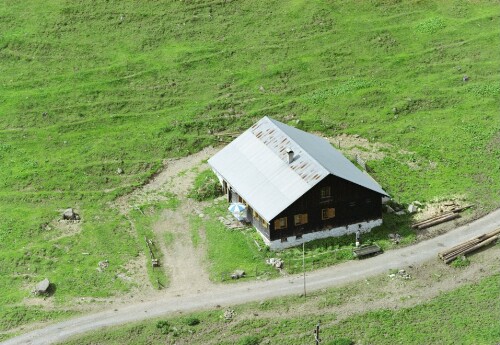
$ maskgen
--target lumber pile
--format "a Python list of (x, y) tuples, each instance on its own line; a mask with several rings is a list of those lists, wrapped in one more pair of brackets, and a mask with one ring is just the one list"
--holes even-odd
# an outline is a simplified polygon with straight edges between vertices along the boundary
[(500, 227), (492, 232), (478, 236), (451, 248), (443, 251), (438, 254), (439, 258), (441, 258), (446, 264), (456, 259), (457, 257), (465, 255), (474, 251), (491, 243), (500, 238)]
[(474, 205), (468, 205), (468, 206), (457, 208), (439, 215), (435, 216), (413, 224), (412, 228), (421, 230), (438, 224), (452, 220), (461, 217), (458, 213), (473, 206)]

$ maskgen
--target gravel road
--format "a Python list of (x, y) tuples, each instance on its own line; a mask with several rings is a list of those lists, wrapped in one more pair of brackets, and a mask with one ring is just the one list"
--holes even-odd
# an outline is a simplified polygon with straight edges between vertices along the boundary
[[(252, 301), (258, 301), (274, 297), (303, 293), (303, 275), (295, 275), (289, 277), (266, 281), (262, 281), (225, 285), (219, 285), (199, 293), (193, 293), (187, 292), (182, 295), (173, 295), (166, 292), (164, 297), (159, 300), (131, 304), (127, 306), (74, 318), (45, 327), (16, 337), (1, 343), (5, 345), (18, 344), (49, 344), (60, 341), (72, 336), (101, 328), (175, 313), (203, 309), (213, 308), (217, 305), (226, 306)], [(383, 273), (387, 273), (389, 269), (406, 267), (410, 265), (416, 265), (429, 260), (436, 260), (436, 264), (443, 264), (437, 260), (437, 253), (447, 247), (453, 246), (471, 238), (493, 230), (500, 227), (500, 208), (484, 217), (447, 233), (411, 246), (390, 251), (375, 257), (359, 261), (351, 261), (331, 267), (308, 273), (306, 277), (306, 287), (308, 291), (337, 286)]]

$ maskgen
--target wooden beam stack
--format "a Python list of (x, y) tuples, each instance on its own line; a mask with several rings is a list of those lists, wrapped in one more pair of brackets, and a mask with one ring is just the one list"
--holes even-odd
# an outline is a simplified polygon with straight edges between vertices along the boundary
[(446, 264), (456, 259), (457, 257), (465, 255), (478, 249), (491, 243), (500, 238), (500, 227), (492, 232), (478, 236), (470, 240), (464, 242), (458, 245), (446, 250), (442, 251), (438, 255)]
[(450, 211), (424, 220), (413, 224), (412, 227), (413, 228), (421, 230), (441, 223), (455, 219), (460, 217), (458, 213), (473, 206), (474, 205), (471, 205), (463, 207), (459, 208), (456, 208)]

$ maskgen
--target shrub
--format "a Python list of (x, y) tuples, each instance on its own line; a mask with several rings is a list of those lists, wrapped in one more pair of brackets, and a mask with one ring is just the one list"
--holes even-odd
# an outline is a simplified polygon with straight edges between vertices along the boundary
[(451, 266), (457, 268), (466, 267), (470, 265), (470, 261), (467, 257), (463, 256), (456, 258), (451, 264)]
[(222, 195), (222, 190), (218, 179), (214, 173), (209, 169), (207, 169), (199, 174), (195, 179), (193, 187), (187, 196), (196, 200), (201, 201), (215, 198)]
[(167, 334), (170, 332), (171, 328), (169, 322), (164, 320), (163, 320), (156, 322), (156, 328), (159, 329), (162, 334)]
[(188, 317), (185, 321), (187, 325), (192, 326), (198, 325), (200, 322), (200, 320), (198, 318), (194, 317)]

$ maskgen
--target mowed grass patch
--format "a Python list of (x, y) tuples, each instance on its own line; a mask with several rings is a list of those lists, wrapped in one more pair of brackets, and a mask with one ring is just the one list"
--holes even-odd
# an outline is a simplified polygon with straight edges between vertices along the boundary
[[(177, 317), (158, 319), (99, 331), (62, 343), (67, 344), (91, 343), (112, 344), (127, 341), (141, 343), (162, 344), (166, 341), (195, 344), (215, 343), (220, 344), (234, 344), (245, 338), (256, 336), (264, 343), (282, 343), (301, 345), (314, 340), (312, 331), (321, 319), (321, 339), (328, 344), (338, 339), (349, 339), (356, 343), (385, 344), (403, 343), (408, 344), (436, 343), (441, 344), (469, 343), (474, 344), (490, 344), (498, 342), (500, 335), (498, 320), (500, 316), (500, 301), (498, 300), (500, 276), (495, 274), (477, 282), (443, 293), (427, 302), (412, 307), (393, 310), (387, 309), (358, 314), (339, 321), (335, 311), (338, 306), (348, 302), (349, 298), (355, 295), (359, 288), (358, 283), (346, 286), (341, 289), (333, 289), (309, 294), (308, 303), (319, 303), (321, 311), (303, 308), (304, 298), (289, 297), (257, 303), (252, 303), (234, 307), (235, 317), (230, 321), (225, 321), (222, 317), (224, 310), (214, 310)], [(194, 327), (187, 327), (184, 319), (195, 316), (200, 323)], [(172, 331), (165, 333), (157, 326), (160, 321), (168, 323)], [(300, 315), (290, 315), (288, 311), (301, 310)], [(280, 313), (280, 318), (276, 318), (275, 313)]]
[[(236, 270), (242, 270), (246, 272), (246, 277), (254, 279), (262, 279), (278, 275), (276, 270), (267, 265), (265, 261), (269, 253), (261, 242), (260, 249), (255, 243), (255, 229), (251, 227), (240, 229), (230, 229), (218, 220), (218, 216), (228, 216), (227, 203), (222, 200), (212, 206), (206, 209), (206, 213), (211, 217), (203, 220), (203, 226), (205, 230), (207, 242), (207, 258), (209, 262), (209, 269), (210, 279), (214, 281), (226, 281), (231, 279), (230, 275)], [(197, 220), (191, 226), (200, 226), (201, 221)]]

